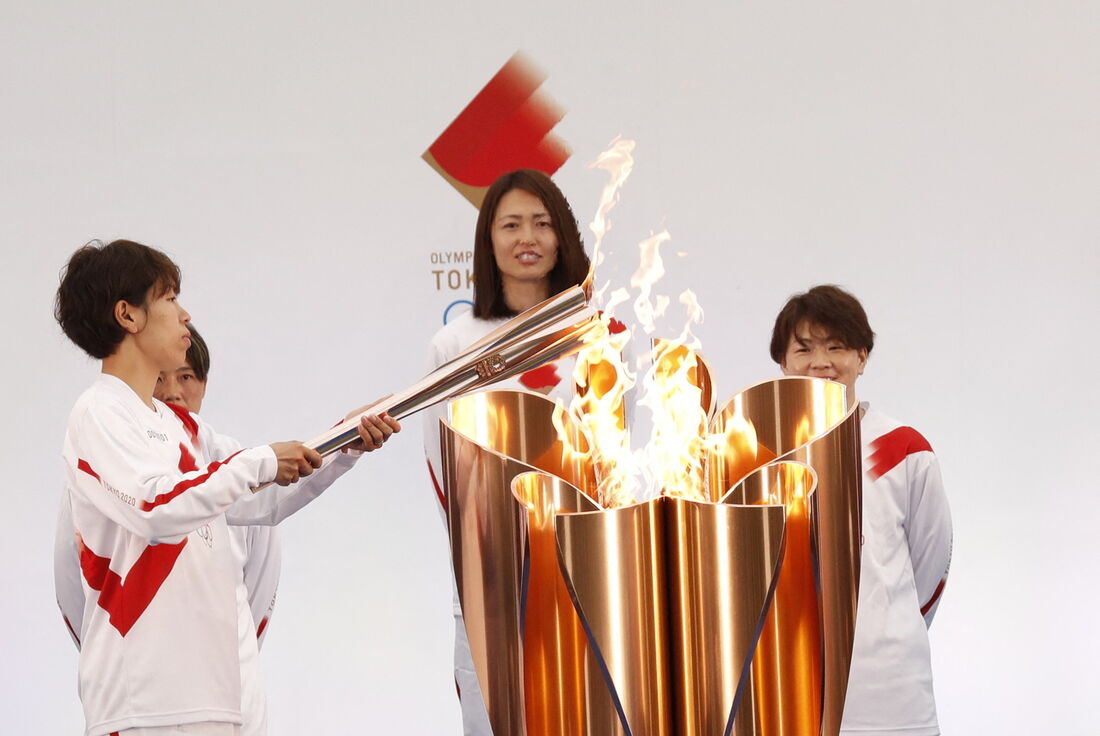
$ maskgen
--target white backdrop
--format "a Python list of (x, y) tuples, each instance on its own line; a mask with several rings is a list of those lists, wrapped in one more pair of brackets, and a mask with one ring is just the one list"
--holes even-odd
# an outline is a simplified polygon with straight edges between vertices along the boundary
[[(431, 254), (470, 248), (475, 212), (418, 157), (512, 53), (523, 48), (550, 76), (545, 88), (569, 112), (556, 130), (575, 150), (557, 177), (583, 222), (591, 219), (604, 178), (584, 166), (618, 133), (637, 140), (637, 165), (614, 215), (612, 275), (630, 275), (637, 240), (664, 226), (671, 232), (665, 293), (693, 286), (708, 314), (700, 333), (724, 395), (776, 372), (766, 353), (771, 321), (788, 294), (820, 282), (838, 282), (862, 297), (879, 337), (860, 395), (923, 431), (940, 456), (955, 518), (955, 561), (932, 636), (941, 725), (948, 734), (1094, 734), (1100, 641), (1092, 618), (1100, 602), (1095, 575), (1097, 383), (1086, 375), (1100, 357), (1091, 327), (1098, 314), (1100, 207), (1100, 11), (1088, 2), (880, 2), (656, 4), (319, 3), (314, 2), (3, 2), (0, 12), (0, 299), (4, 328), (2, 459), (9, 476), (3, 498), (0, 715), (4, 733), (71, 734), (83, 726), (75, 687), (76, 655), (53, 602), (51, 553), (61, 471), (58, 456), (67, 410), (98, 368), (66, 342), (50, 316), (57, 274), (70, 252), (91, 237), (139, 239), (169, 251), (185, 270), (182, 299), (212, 346), (214, 364), (204, 417), (248, 443), (314, 435), (352, 406), (416, 380), (445, 305), (466, 292), (435, 289)], [(279, 600), (262, 659), (271, 702), (272, 733), (459, 733), (450, 665), (451, 614), (444, 535), (422, 467), (418, 421), (409, 420), (404, 435), (284, 527), (285, 563)]]

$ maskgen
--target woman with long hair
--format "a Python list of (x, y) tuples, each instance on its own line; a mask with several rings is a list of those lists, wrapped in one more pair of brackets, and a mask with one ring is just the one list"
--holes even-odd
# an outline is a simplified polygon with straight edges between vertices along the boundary
[[(474, 256), (474, 294), (472, 310), (453, 319), (437, 332), (430, 343), (430, 368), (441, 365), (510, 318), (568, 288), (582, 284), (589, 272), (589, 259), (584, 250), (576, 218), (562, 192), (546, 174), (532, 170), (517, 170), (502, 175), (489, 187), (479, 213), (475, 233)], [(489, 735), (491, 731), (466, 636), (465, 627), (456, 591), (454, 607), (455, 623), (455, 678), (462, 709), (464, 734)], [(565, 365), (550, 364), (499, 384), (498, 388), (524, 388), (568, 401), (572, 394), (572, 359), (564, 360)], [(446, 414), (443, 406), (424, 413), (425, 447), (430, 472), (446, 524), (439, 443), (439, 419)]]

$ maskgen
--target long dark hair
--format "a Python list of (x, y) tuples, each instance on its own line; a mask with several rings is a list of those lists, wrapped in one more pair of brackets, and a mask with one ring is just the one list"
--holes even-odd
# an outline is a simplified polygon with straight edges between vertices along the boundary
[(474, 316), (483, 319), (514, 316), (516, 312), (508, 307), (504, 299), (502, 281), (496, 262), (492, 242), (492, 226), (499, 203), (505, 194), (517, 189), (525, 191), (538, 198), (547, 209), (558, 243), (557, 261), (549, 276), (549, 295), (556, 294), (571, 286), (580, 285), (588, 275), (589, 259), (585, 252), (577, 221), (568, 202), (560, 190), (546, 174), (535, 170), (526, 169), (509, 172), (501, 176), (489, 187), (480, 209), (475, 232), (474, 257)]

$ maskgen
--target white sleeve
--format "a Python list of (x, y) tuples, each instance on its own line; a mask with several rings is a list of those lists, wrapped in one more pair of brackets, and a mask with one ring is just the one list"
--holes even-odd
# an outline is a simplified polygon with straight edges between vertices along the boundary
[(96, 411), (88, 410), (75, 419), (70, 429), (66, 468), (72, 491), (80, 495), (115, 523), (141, 538), (154, 543), (176, 543), (192, 531), (216, 519), (241, 498), (252, 495), (251, 489), (275, 478), (277, 464), (274, 452), (267, 446), (242, 450), (224, 459), (190, 472), (182, 472), (177, 467), (164, 463), (162, 453), (152, 446), (131, 417), (122, 408), (106, 407)]
[[(243, 576), (253, 620), (257, 628), (258, 646), (262, 646), (266, 633), (266, 628), (274, 607), (281, 570), (281, 546), (277, 527), (265, 524), (248, 524), (245, 533), (245, 553)], [(199, 441), (212, 459), (222, 459), (238, 451), (242, 445), (236, 439), (219, 433), (192, 413), (193, 418), (199, 425)], [(310, 479), (316, 477), (316, 472), (304, 481), (282, 488), (273, 486), (257, 492), (255, 496), (271, 493), (269, 505), (279, 506), (282, 501), (282, 509), (266, 508), (269, 518), (281, 519), (288, 515), (288, 502), (294, 495), (310, 488)], [(255, 503), (246, 498), (231, 508), (227, 516), (228, 522), (240, 525), (247, 523), (249, 512), (256, 513), (250, 505)], [(294, 508), (299, 508), (307, 501), (303, 501)], [(322, 488), (309, 498), (316, 497)]]
[(930, 626), (939, 604), (948, 575), (952, 552), (952, 522), (938, 462), (934, 454), (929, 451), (909, 455), (909, 510), (906, 529), (916, 588), (925, 622)]
[(65, 489), (62, 496), (55, 539), (54, 568), (56, 599), (66, 626), (78, 650), (81, 646), (81, 637), (85, 599), (79, 560), (79, 552), (76, 540), (76, 531), (72, 516), (69, 492)]
[[(272, 485), (242, 498), (226, 511), (227, 523), (246, 526), (258, 525), (271, 526), (279, 523), (315, 499), (337, 479), (353, 467), (360, 454), (340, 452), (326, 457), (321, 467), (298, 482), (287, 486)], [(199, 426), (199, 442), (213, 458), (229, 457), (239, 450), (241, 444), (233, 438), (218, 433), (196, 415), (192, 414)]]
[(245, 563), (243, 571), (245, 584), (248, 594), (249, 604), (257, 630), (258, 645), (262, 647), (268, 622), (272, 614), (275, 602), (281, 569), (281, 547), (278, 528), (269, 526), (252, 526), (247, 529)]
[(275, 526), (321, 495), (331, 484), (354, 466), (359, 457), (341, 452), (326, 457), (321, 467), (313, 471), (311, 475), (287, 486), (271, 485), (237, 502), (225, 513), (229, 524), (250, 526), (254, 525)]

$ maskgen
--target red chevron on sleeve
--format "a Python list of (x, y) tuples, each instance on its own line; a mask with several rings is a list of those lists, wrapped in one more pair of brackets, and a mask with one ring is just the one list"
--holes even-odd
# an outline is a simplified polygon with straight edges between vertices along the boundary
[(131, 567), (124, 580), (110, 568), (111, 559), (96, 555), (81, 540), (80, 545), (80, 563), (83, 576), (91, 588), (99, 592), (98, 605), (109, 614), (110, 623), (124, 637), (145, 611), (172, 570), (177, 559), (187, 542), (187, 538), (176, 544), (148, 545)]
[(868, 472), (872, 479), (877, 479), (891, 470), (900, 463), (909, 455), (924, 451), (932, 452), (932, 448), (928, 442), (921, 434), (911, 427), (900, 427), (876, 439), (871, 444), (872, 451)]

